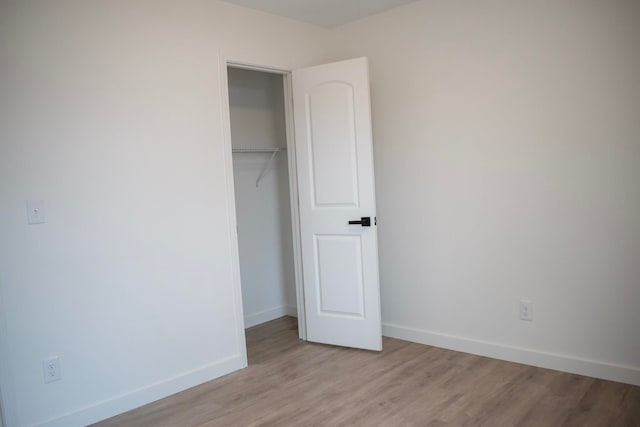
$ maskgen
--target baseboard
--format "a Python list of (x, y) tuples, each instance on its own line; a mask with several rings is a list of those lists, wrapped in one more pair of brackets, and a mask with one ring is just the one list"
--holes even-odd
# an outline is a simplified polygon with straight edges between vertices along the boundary
[(273, 308), (244, 316), (245, 328), (247, 328), (261, 324), (284, 316), (292, 316), (297, 317), (297, 311), (295, 306), (286, 306), (284, 305)]
[(195, 370), (115, 397), (92, 405), (71, 413), (35, 425), (41, 427), (80, 427), (100, 421), (136, 408), (206, 382), (220, 377), (242, 368), (246, 367), (246, 362), (240, 354), (208, 365)]
[(444, 334), (388, 323), (383, 323), (383, 335), (394, 338), (493, 358), (576, 374), (636, 385), (640, 385), (640, 367), (619, 365), (564, 355), (549, 353), (531, 349)]
[(297, 307), (294, 305), (287, 305), (289, 306), (285, 306), (287, 316), (296, 317), (297, 319)]

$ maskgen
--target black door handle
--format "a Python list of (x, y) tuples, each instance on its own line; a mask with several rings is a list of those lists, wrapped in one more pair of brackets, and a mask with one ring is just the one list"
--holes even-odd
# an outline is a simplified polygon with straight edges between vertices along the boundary
[(363, 227), (370, 227), (371, 225), (371, 218), (369, 217), (361, 217), (361, 220), (354, 220), (348, 221), (348, 224), (353, 225), (360, 225)]

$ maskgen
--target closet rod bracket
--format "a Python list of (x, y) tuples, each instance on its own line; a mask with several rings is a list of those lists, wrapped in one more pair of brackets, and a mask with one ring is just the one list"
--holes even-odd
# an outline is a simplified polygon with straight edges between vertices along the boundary
[(261, 180), (265, 174), (266, 174), (270, 167), (278, 151), (274, 151), (271, 155), (269, 159), (265, 164), (260, 173), (256, 181), (256, 188), (258, 187)]
[(236, 148), (231, 151), (234, 153), (271, 153), (270, 157), (263, 167), (256, 181), (256, 187), (258, 187), (261, 180), (268, 171), (277, 153), (281, 151), (286, 151), (286, 148)]

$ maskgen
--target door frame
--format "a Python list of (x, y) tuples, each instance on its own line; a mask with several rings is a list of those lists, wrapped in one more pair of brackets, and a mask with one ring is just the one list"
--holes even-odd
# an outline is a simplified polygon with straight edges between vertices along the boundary
[(294, 276), (298, 322), (298, 332), (300, 340), (307, 340), (301, 249), (301, 234), (299, 210), (299, 198), (294, 130), (292, 83), (291, 69), (282, 68), (240, 61), (221, 55), (219, 63), (222, 121), (227, 192), (227, 206), (229, 218), (230, 236), (233, 270), (233, 281), (236, 309), (236, 316), (240, 347), (240, 353), (244, 355), (246, 362), (246, 345), (244, 333), (245, 327), (242, 300), (242, 289), (240, 273), (240, 264), (237, 228), (237, 221), (233, 167), (228, 79), (228, 67), (281, 75), (283, 79), (287, 156), (292, 227), (292, 238), (294, 265)]

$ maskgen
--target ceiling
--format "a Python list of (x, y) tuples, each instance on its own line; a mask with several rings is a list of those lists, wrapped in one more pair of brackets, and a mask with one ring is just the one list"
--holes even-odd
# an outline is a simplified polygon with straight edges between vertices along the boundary
[(326, 27), (334, 27), (405, 4), (410, 3), (417, 0), (221, 0), (226, 2), (310, 23)]

